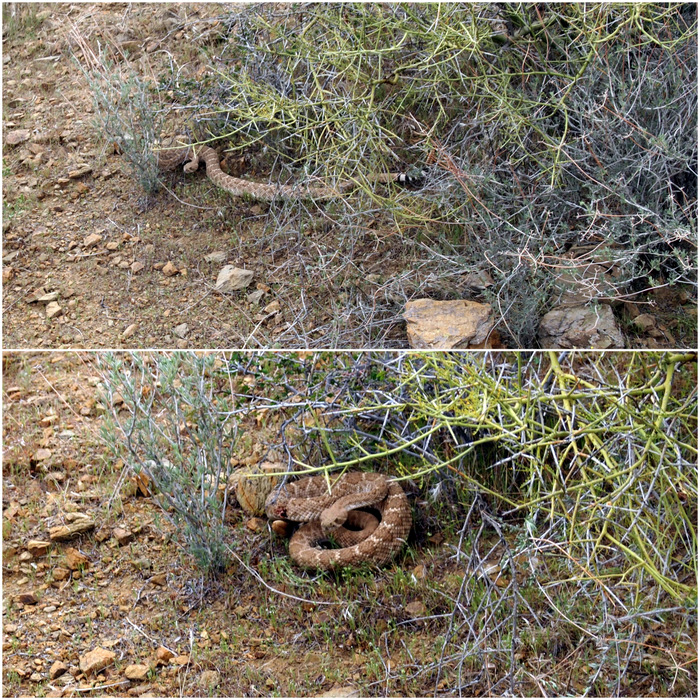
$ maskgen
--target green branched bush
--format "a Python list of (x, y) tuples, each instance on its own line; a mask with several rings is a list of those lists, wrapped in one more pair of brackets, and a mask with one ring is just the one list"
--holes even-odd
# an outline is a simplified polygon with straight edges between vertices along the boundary
[[(324, 207), (341, 250), (366, 232), (368, 218), (392, 229), (392, 247), (400, 247), (407, 271), (388, 282), (386, 299), (369, 308), (360, 296), (354, 302), (346, 332), (354, 333), (351, 343), (335, 337), (333, 345), (382, 343), (382, 326), (392, 304), (419, 296), (454, 298), (465, 295), (464, 274), (488, 273), (495, 283), (482, 293), (501, 316), (503, 333), (515, 347), (536, 346), (539, 318), (558, 302), (572, 278), (590, 262), (614, 270), (603, 289), (583, 286), (584, 302), (617, 301), (668, 284), (696, 285), (697, 121), (697, 6), (690, 4), (623, 3), (525, 3), (371, 4), (334, 3), (300, 5), (245, 5), (221, 15), (217, 39), (202, 49), (202, 61), (210, 67), (196, 80), (175, 68), (160, 77), (157, 94), (173, 96), (168, 110), (188, 114), (194, 139), (224, 139), (229, 150), (246, 153), (273, 182), (321, 179), (329, 183), (352, 178), (359, 184), (353, 192)], [(425, 170), (424, 186), (417, 191), (369, 186), (367, 172)], [(271, 212), (271, 234), (300, 228), (310, 204), (290, 203)], [(349, 252), (339, 256), (332, 271), (307, 260), (305, 279), (350, 277), (357, 263)], [(328, 348), (330, 339), (322, 335), (318, 342)]]

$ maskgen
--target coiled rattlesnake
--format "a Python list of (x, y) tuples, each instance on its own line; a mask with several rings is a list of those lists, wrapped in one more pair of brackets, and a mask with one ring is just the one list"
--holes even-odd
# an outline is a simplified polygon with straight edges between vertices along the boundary
[[(380, 565), (389, 561), (403, 545), (411, 527), (411, 510), (403, 490), (397, 483), (378, 473), (350, 472), (334, 480), (331, 475), (331, 492), (324, 477), (316, 476), (301, 479), (271, 493), (266, 501), (266, 513), (271, 520), (281, 519), (303, 523), (290, 539), (289, 554), (301, 567), (327, 569), (337, 566), (352, 565), (367, 561)], [(331, 536), (342, 546), (338, 549), (323, 549), (319, 545)], [(369, 508), (378, 513), (380, 519), (357, 509)]]
[[(336, 197), (359, 183), (353, 180), (346, 180), (333, 187), (322, 185), (277, 185), (252, 182), (231, 176), (221, 171), (218, 153), (211, 147), (204, 145), (198, 146), (185, 146), (181, 148), (161, 150), (157, 152), (158, 165), (161, 170), (173, 170), (183, 163), (185, 173), (196, 172), (202, 159), (205, 163), (207, 176), (215, 184), (235, 196), (249, 196), (255, 199), (270, 201), (277, 200), (303, 199), (322, 200)], [(373, 173), (366, 177), (371, 183), (382, 183), (397, 182), (405, 184), (412, 184), (423, 177), (422, 173), (416, 177), (400, 173)]]

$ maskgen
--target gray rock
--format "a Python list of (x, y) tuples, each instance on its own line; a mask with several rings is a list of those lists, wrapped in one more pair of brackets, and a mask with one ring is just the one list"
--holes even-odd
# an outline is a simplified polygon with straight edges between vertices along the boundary
[(219, 292), (227, 293), (239, 290), (248, 286), (252, 281), (254, 274), (252, 271), (237, 268), (231, 265), (227, 265), (222, 268), (217, 277), (216, 288)]
[(595, 305), (563, 306), (555, 308), (542, 317), (538, 333), (542, 348), (590, 348), (594, 349), (625, 348), (624, 338), (610, 306), (606, 304)]

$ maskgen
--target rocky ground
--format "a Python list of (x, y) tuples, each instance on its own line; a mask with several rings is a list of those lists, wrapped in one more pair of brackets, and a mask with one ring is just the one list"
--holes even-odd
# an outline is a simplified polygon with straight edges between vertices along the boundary
[[(289, 239), (288, 232), (262, 240), (267, 205), (233, 198), (212, 186), (202, 174), (185, 179), (181, 172), (170, 183), (174, 190), (149, 199), (124, 169), (122, 159), (96, 131), (92, 96), (73, 53), (79, 53), (70, 28), (96, 43), (102, 36), (160, 66), (168, 61), (165, 46), (183, 52), (183, 27), (208, 27), (222, 11), (218, 5), (34, 6), (30, 19), (5, 21), (3, 80), (5, 112), (3, 267), (5, 347), (299, 347), (319, 340), (336, 321), (337, 305), (347, 304), (347, 280), (316, 280), (300, 293), (294, 276), (304, 272), (294, 261), (301, 255), (317, 258), (333, 245), (332, 231), (312, 230)], [(245, 288), (226, 294), (214, 286), (226, 265), (252, 272)], [(371, 268), (373, 258), (386, 271), (386, 262), (375, 252), (366, 249), (365, 263)], [(402, 321), (397, 317), (393, 333), (399, 343)], [(368, 242), (354, 241), (358, 254), (362, 252)], [(196, 61), (186, 69), (197, 72)]]
[[(205, 63), (199, 54), (223, 9), (216, 5), (15, 5), (5, 7), (3, 67), (4, 112), (3, 195), (3, 304), (5, 348), (104, 347), (407, 347), (409, 339), (403, 317), (406, 301), (423, 297), (444, 298), (445, 290), (431, 288), (423, 250), (378, 218), (352, 241), (339, 238), (323, 209), (287, 217), (267, 204), (235, 199), (213, 187), (203, 174), (172, 176), (168, 190), (148, 199), (126, 170), (123, 160), (96, 130), (92, 95), (79, 65), (86, 62), (79, 42), (95, 46), (104, 41), (130, 55), (134, 64), (156, 76), (174, 56), (185, 78), (196, 79)], [(695, 347), (696, 306), (688, 290), (662, 288), (613, 311), (606, 306), (552, 316), (541, 334), (546, 342), (579, 343), (581, 347)], [(248, 271), (245, 288), (225, 292), (217, 283), (225, 267)], [(223, 164), (236, 175), (242, 164), (236, 161)]]
[[(441, 535), (419, 558), (406, 553), (397, 569), (365, 571), (360, 577), (370, 587), (375, 629), (370, 639), (360, 631), (340, 630), (346, 644), (336, 647), (336, 623), (342, 623), (344, 587), (330, 580), (315, 583), (295, 576), (286, 583), (270, 575), (266, 584), (238, 565), (219, 581), (204, 581), (190, 559), (172, 540), (172, 527), (149, 497), (144, 497), (119, 466), (104, 460), (104, 448), (98, 437), (102, 422), (96, 390), (100, 377), (93, 354), (57, 353), (4, 356), (3, 564), (3, 697), (38, 695), (58, 697), (93, 688), (98, 696), (263, 695), (318, 695), (330, 690), (337, 694), (370, 690), (384, 674), (384, 663), (404, 663), (418, 643), (432, 644), (428, 623), (414, 623), (419, 634), (408, 648), (389, 640), (389, 628), (425, 613), (420, 584), (408, 596), (398, 595), (396, 577), (412, 572), (424, 583), (430, 559), (444, 548)], [(266, 526), (232, 506), (228, 516), (232, 546), (261, 572), (269, 555), (270, 537)], [(456, 583), (453, 568), (443, 561), (441, 576)], [(383, 639), (386, 649), (374, 648), (374, 635)], [(241, 459), (258, 460), (255, 447)]]

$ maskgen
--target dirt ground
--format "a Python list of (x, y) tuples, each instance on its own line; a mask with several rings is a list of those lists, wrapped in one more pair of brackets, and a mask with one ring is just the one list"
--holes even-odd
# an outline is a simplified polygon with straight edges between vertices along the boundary
[[(172, 540), (172, 527), (149, 497), (144, 499), (125, 481), (119, 465), (106, 463), (98, 435), (102, 421), (95, 398), (100, 376), (92, 354), (34, 354), (4, 357), (5, 401), (3, 495), (3, 696), (40, 695), (56, 696), (95, 686), (97, 695), (132, 696), (291, 696), (346, 692), (349, 685), (375, 693), (388, 665), (407, 662), (420, 645), (432, 645), (430, 623), (417, 623), (412, 645), (403, 649), (394, 627), (417, 614), (396, 591), (395, 572), (364, 572), (372, 589), (366, 592), (376, 627), (370, 638), (344, 630), (345, 644), (337, 649), (331, 631), (344, 609), (337, 593), (346, 590), (332, 581), (271, 581), (272, 589), (238, 566), (216, 583), (206, 581)], [(254, 530), (238, 507), (228, 513), (233, 545), (238, 552), (252, 552), (248, 564), (262, 571), (270, 544), (267, 528)], [(66, 542), (52, 542), (46, 552), (32, 556), (30, 542), (47, 540), (50, 527), (78, 521), (81, 514), (94, 520), (95, 528)], [(399, 569), (419, 573), (447, 546), (436, 539), (415, 562), (408, 555)], [(116, 654), (105, 669), (86, 674), (80, 669), (85, 657), (96, 649)], [(451, 567), (443, 562), (441, 576), (456, 581)], [(423, 593), (415, 589), (408, 600), (419, 604)], [(386, 648), (373, 648), (375, 634)]]
[[(394, 258), (380, 231), (367, 231), (366, 240), (352, 240), (352, 253), (362, 264), (353, 279), (319, 276), (298, 286), (307, 268), (302, 260), (318, 261), (337, 245), (320, 209), (310, 213), (308, 229), (270, 231), (270, 204), (239, 200), (213, 187), (202, 172), (186, 178), (180, 171), (167, 183), (171, 189), (149, 199), (125, 170), (122, 159), (96, 134), (92, 96), (77, 62), (71, 59), (71, 26), (94, 42), (108, 40), (142, 54), (155, 73), (166, 65), (171, 50), (194, 76), (202, 59), (185, 60), (184, 53), (193, 49), (181, 40), (183, 26), (200, 27), (223, 12), (220, 5), (64, 5), (39, 6), (35, 22), (5, 37), (3, 75), (6, 133), (27, 130), (26, 139), (15, 145), (6, 142), (4, 153), (4, 346), (13, 348), (52, 347), (248, 347), (361, 346), (367, 343), (358, 335), (353, 343), (346, 313), (353, 295), (371, 294), (366, 275), (391, 273)], [(225, 263), (254, 272), (253, 284), (243, 291), (223, 295), (215, 290), (216, 276)], [(379, 345), (406, 346), (401, 304), (392, 305)], [(61, 309), (48, 319), (47, 306), (53, 299)]]
[[(340, 239), (323, 207), (290, 212), (269, 204), (235, 199), (213, 187), (202, 172), (195, 175), (173, 174), (167, 190), (150, 199), (127, 172), (122, 157), (96, 133), (92, 96), (73, 53), (80, 55), (74, 35), (78, 34), (95, 46), (104, 41), (131, 53), (134, 61), (156, 76), (173, 57), (191, 80), (205, 67), (198, 52), (223, 9), (216, 4), (180, 5), (163, 4), (35, 5), (30, 13), (17, 2), (17, 17), (8, 14), (4, 26), (3, 87), (5, 140), (3, 156), (3, 302), (4, 348), (58, 348), (167, 347), (192, 348), (407, 347), (406, 330), (402, 315), (407, 295), (440, 297), (446, 290), (429, 288), (430, 271), (419, 245), (412, 251), (380, 217), (353, 240)], [(624, 329), (631, 347), (694, 347), (697, 310), (685, 291), (661, 289), (634, 311), (650, 312), (656, 320), (644, 330), (631, 323)], [(227, 264), (254, 272), (252, 285), (244, 290), (222, 295), (215, 288), (218, 272)], [(391, 284), (410, 274), (414, 291), (403, 283), (397, 296)], [(240, 162), (223, 164), (237, 176)], [(266, 174), (245, 169), (246, 176), (265, 178)]]
[[(523, 593), (537, 622), (530, 641), (521, 640), (513, 668), (507, 640), (508, 616), (498, 620), (485, 612), (476, 614), (505, 646), (473, 654), (462, 651), (463, 622), (454, 622), (465, 610), (456, 602), (472, 563), (455, 559), (462, 516), (444, 517), (413, 488), (407, 488), (415, 522), (407, 547), (387, 567), (358, 567), (334, 573), (304, 573), (290, 565), (285, 543), (233, 502), (225, 514), (231, 549), (240, 557), (221, 578), (205, 579), (177, 540), (173, 527), (151, 496), (142, 495), (122, 463), (115, 463), (100, 437), (105, 419), (98, 391), (103, 377), (94, 352), (5, 353), (3, 360), (3, 697), (80, 695), (150, 697), (197, 696), (453, 696), (461, 683), (475, 695), (492, 694), (515, 667), (516, 695), (539, 695), (545, 686), (560, 695), (582, 694), (589, 685), (600, 652), (594, 635), (580, 635), (580, 628), (554, 615), (550, 627), (539, 627), (552, 614), (551, 603), (527, 572), (536, 562), (521, 561)], [(695, 624), (670, 618), (649, 624), (642, 645), (648, 652), (628, 664), (627, 676), (618, 677), (613, 658), (595, 674), (600, 696), (623, 683), (620, 694), (681, 697), (693, 693), (695, 642), (682, 631)], [(476, 570), (489, 577), (491, 591), (507, 591), (508, 577), (501, 563), (505, 557), (498, 535), (484, 533)], [(89, 521), (95, 525), (67, 540), (51, 539), (61, 526), (76, 526)], [(254, 445), (237, 457), (259, 459)], [(252, 418), (245, 433), (259, 432), (258, 418)], [(444, 646), (451, 629), (456, 636), (452, 646)], [(576, 613), (595, 618), (599, 611)]]

